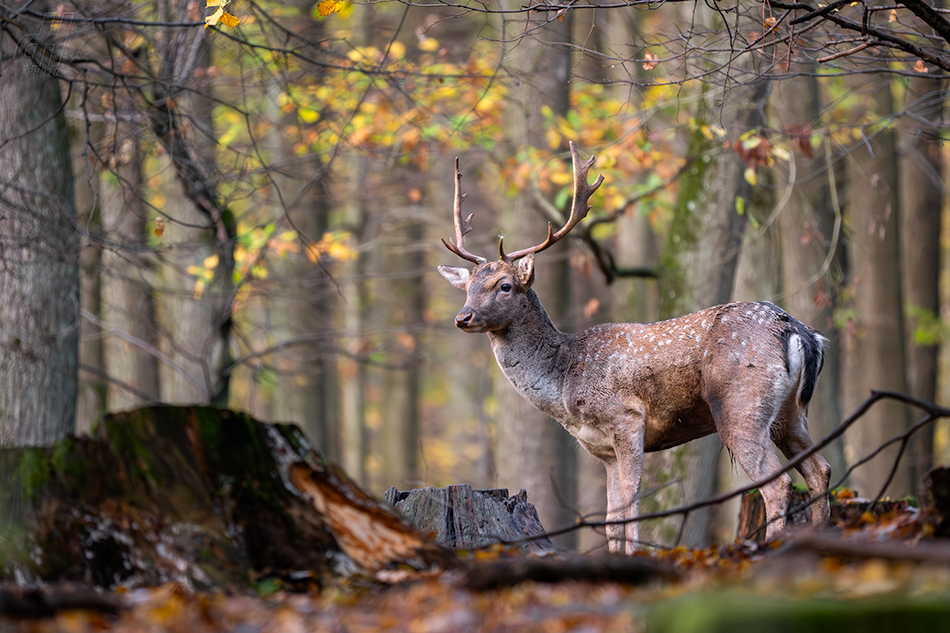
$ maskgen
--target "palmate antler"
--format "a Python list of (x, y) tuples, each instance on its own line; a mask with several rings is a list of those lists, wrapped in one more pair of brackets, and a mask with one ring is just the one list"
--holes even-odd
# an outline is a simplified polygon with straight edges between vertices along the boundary
[[(585, 161), (581, 160), (574, 143), (570, 140), (569, 145), (571, 153), (574, 182), (571, 214), (565, 225), (554, 234), (550, 221), (546, 238), (542, 243), (532, 247), (516, 251), (506, 255), (503, 249), (503, 236), (499, 241), (499, 254), (503, 261), (512, 262), (529, 254), (543, 251), (560, 240), (585, 218), (591, 207), (588, 203), (590, 196), (597, 190), (604, 180), (603, 176), (599, 174), (594, 183), (588, 183), (588, 173), (595, 160), (594, 155)], [(448, 249), (460, 257), (476, 264), (487, 263), (487, 259), (470, 253), (463, 247), (463, 237), (472, 230), (470, 221), (473, 214), (463, 219), (461, 211), (461, 202), (466, 197), (460, 190), (461, 175), (459, 171), (459, 159), (456, 158), (456, 176), (454, 213), (456, 238), (454, 243), (447, 242), (443, 237), (442, 242)]]

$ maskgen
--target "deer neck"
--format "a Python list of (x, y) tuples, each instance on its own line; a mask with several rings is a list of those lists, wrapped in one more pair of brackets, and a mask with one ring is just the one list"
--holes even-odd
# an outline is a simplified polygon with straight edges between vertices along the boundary
[(497, 363), (515, 389), (537, 408), (557, 419), (563, 419), (565, 412), (562, 397), (563, 385), (571, 357), (570, 350), (573, 337), (558, 330), (543, 307), (535, 291), (531, 289), (525, 295), (527, 306), (506, 329), (488, 333)]

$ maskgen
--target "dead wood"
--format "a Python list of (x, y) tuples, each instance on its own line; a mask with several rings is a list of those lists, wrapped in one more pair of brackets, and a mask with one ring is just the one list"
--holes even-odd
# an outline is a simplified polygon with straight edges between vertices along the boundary
[[(296, 426), (262, 423), (245, 414), (217, 408), (157, 406), (105, 417), (94, 437), (70, 437), (52, 446), (0, 450), (0, 579), (23, 581), (76, 581), (105, 588), (159, 585), (171, 581), (191, 589), (244, 588), (256, 577), (297, 577), (304, 571), (316, 586), (352, 573), (376, 574), (389, 569), (423, 570), (453, 566), (454, 555), (426, 539), (384, 505), (373, 500), (352, 481), (314, 451)], [(385, 532), (389, 548), (369, 537)]]
[(508, 489), (473, 490), (467, 483), (439, 488), (428, 488), (403, 491), (391, 488), (384, 495), (385, 499), (423, 533), (430, 534), (434, 540), (445, 547), (455, 550), (475, 549), (498, 543), (517, 543), (524, 552), (541, 552), (554, 550), (553, 545), (547, 537), (534, 506), (527, 501), (527, 492), (523, 489), (516, 495), (509, 496)]
[(499, 560), (486, 563), (473, 563), (459, 583), (468, 588), (480, 591), (515, 585), (527, 581), (555, 583), (568, 580), (594, 582), (611, 582), (633, 585), (640, 585), (659, 580), (675, 580), (679, 575), (672, 566), (646, 557), (631, 557), (611, 555), (578, 555), (565, 558), (550, 556), (540, 557), (530, 556)]
[(943, 565), (950, 564), (950, 542), (939, 540), (874, 542), (838, 536), (815, 531), (807, 531), (796, 535), (789, 543), (789, 551), (804, 551), (833, 556), (860, 559), (876, 558), (893, 561), (903, 561)]

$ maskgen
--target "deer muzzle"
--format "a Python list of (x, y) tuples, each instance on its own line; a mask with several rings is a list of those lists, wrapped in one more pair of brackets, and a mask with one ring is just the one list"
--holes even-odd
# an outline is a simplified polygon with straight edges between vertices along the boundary
[(474, 309), (465, 307), (456, 315), (455, 322), (456, 327), (465, 331), (479, 331), (479, 326), (480, 324), (476, 318)]

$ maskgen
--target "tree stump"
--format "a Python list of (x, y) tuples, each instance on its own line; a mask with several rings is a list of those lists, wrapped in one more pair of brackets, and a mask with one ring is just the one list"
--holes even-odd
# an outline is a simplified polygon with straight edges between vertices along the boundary
[[(766, 535), (766, 516), (764, 502), (759, 490), (753, 490), (742, 495), (736, 537), (740, 540), (749, 540), (764, 544)], [(786, 527), (811, 523), (811, 506), (804, 507), (810, 498), (808, 491), (793, 491), (789, 506), (793, 511), (790, 517), (786, 519)]]
[(927, 473), (925, 482), (929, 493), (928, 507), (930, 511), (937, 519), (934, 535), (940, 537), (950, 536), (950, 469), (943, 467), (933, 469)]
[(318, 585), (350, 573), (376, 574), (452, 567), (458, 563), (454, 554), (431, 542), (387, 506), (368, 496), (340, 470), (315, 452), (295, 425), (264, 424), (244, 414), (217, 408), (160, 406), (106, 416), (95, 437), (70, 437), (49, 447), (0, 449), (0, 580), (78, 581), (107, 588), (176, 583), (195, 588), (246, 587), (256, 576), (303, 577)]
[(470, 485), (464, 484), (437, 488), (430, 487), (399, 492), (394, 486), (385, 492), (384, 498), (421, 532), (428, 534), (439, 544), (453, 550), (481, 548), (496, 543), (516, 543), (522, 551), (535, 553), (554, 550), (554, 546), (546, 536), (535, 507), (527, 501), (527, 492), (522, 490), (516, 495), (509, 496), (508, 489), (473, 490)]

